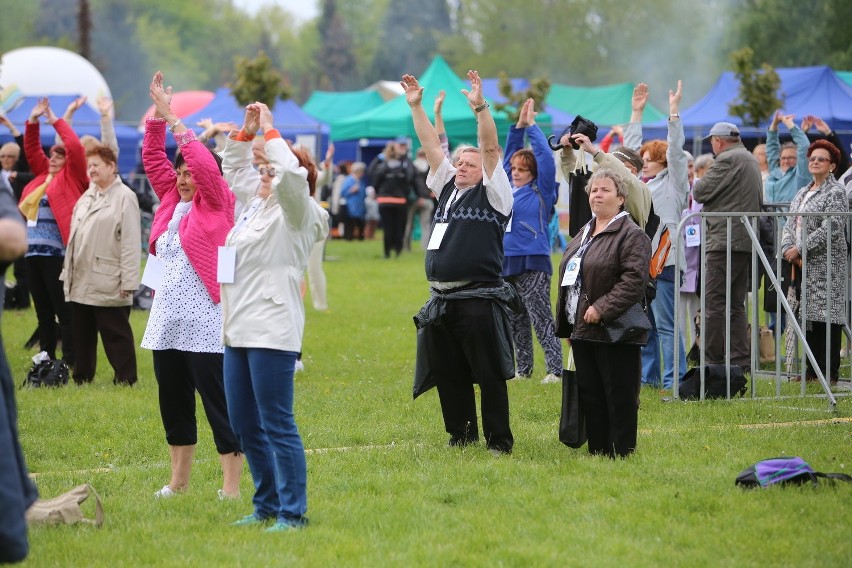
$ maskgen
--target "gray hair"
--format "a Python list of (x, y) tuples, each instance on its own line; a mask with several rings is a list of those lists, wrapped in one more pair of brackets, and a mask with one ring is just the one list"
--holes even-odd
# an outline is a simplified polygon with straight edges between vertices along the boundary
[(480, 152), (479, 148), (469, 145), (461, 144), (456, 147), (451, 156), (451, 164), (455, 167), (462, 153), (467, 151)]
[(712, 164), (714, 160), (714, 156), (710, 153), (706, 153), (698, 156), (695, 160), (694, 165), (695, 169), (699, 170), (702, 169), (709, 168)]
[(358, 171), (363, 172), (364, 172), (366, 168), (366, 164), (363, 162), (357, 161), (353, 163), (352, 163), (350, 167), (350, 173), (353, 173)]
[(629, 186), (623, 177), (617, 172), (613, 170), (605, 168), (600, 168), (595, 171), (589, 179), (586, 185), (586, 193), (589, 194), (594, 181), (601, 179), (609, 179), (613, 181), (616, 190), (616, 194), (626, 200), (628, 196)]

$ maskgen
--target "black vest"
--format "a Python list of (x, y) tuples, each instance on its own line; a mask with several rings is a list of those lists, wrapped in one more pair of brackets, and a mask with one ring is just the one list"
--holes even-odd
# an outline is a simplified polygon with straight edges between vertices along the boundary
[[(446, 216), (449, 225), (438, 250), (426, 250), (425, 267), (427, 280), (446, 282), (466, 281), (481, 282), (495, 282), (500, 280), (503, 262), (503, 235), (509, 217), (497, 211), (488, 201), (486, 189), (480, 182), (477, 186), (459, 194)], [(432, 226), (433, 233), (436, 224), (442, 222), (448, 202), (456, 191), (454, 178), (442, 189)]]

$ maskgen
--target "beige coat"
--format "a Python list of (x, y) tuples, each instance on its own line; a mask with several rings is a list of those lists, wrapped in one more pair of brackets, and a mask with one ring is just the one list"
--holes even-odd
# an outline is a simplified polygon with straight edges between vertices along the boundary
[(101, 196), (97, 187), (93, 183), (76, 203), (72, 215), (70, 236), (67, 246), (63, 272), (59, 279), (64, 281), (65, 300), (88, 305), (104, 307), (128, 306), (132, 304), (132, 294), (122, 299), (121, 290), (134, 291), (139, 288), (141, 239), (140, 213), (136, 194), (116, 177), (111, 186)]

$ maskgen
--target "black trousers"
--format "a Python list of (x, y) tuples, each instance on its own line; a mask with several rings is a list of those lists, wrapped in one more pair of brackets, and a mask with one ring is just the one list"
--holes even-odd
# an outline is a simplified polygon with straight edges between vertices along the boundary
[(229, 422), (223, 379), (223, 353), (199, 353), (175, 350), (153, 350), (154, 370), (159, 389), (160, 412), (169, 445), (178, 446), (196, 445), (197, 441), (197, 429), (195, 391), (199, 393), (213, 436), (217, 451), (220, 455), (241, 452), (240, 447)]
[(26, 258), (29, 284), (37, 317), (39, 330), (39, 340), (42, 351), (46, 351), (52, 360), (56, 358), (57, 337), (56, 330), (56, 320), (58, 317), (62, 344), (63, 359), (73, 368), (75, 361), (71, 322), (71, 311), (70, 304), (64, 299), (63, 283), (58, 279), (63, 267), (64, 257), (50, 256), (31, 256)]
[(73, 372), (75, 383), (92, 382), (96, 372), (98, 334), (100, 334), (106, 356), (115, 373), (113, 382), (131, 385), (137, 382), (137, 367), (134, 336), (129, 321), (131, 306), (101, 307), (71, 302), (73, 338), (74, 342), (75, 362)]
[(641, 372), (641, 347), (637, 345), (614, 344), (575, 340), (572, 345), (576, 367), (580, 409), (585, 414), (589, 453), (624, 457), (635, 451), (638, 425), (638, 377)]
[[(807, 342), (817, 362), (818, 366), (826, 380), (837, 380), (839, 376), (840, 355), (842, 328), (841, 324), (830, 324), (828, 341), (826, 335), (826, 327), (825, 322), (815, 321), (808, 321), (805, 333)], [(807, 377), (817, 377), (809, 359), (807, 359)], [(826, 343), (829, 343), (829, 360), (826, 362)]]
[(347, 217), (347, 218), (344, 224), (344, 236), (345, 240), (353, 240), (355, 238), (355, 231), (358, 230), (357, 237), (358, 240), (364, 240), (364, 235), (365, 219), (362, 217)]
[(384, 238), (384, 256), (389, 259), (391, 251), (395, 252), (397, 256), (402, 252), (407, 216), (407, 204), (379, 204), (379, 212), (381, 220)]
[(476, 441), (479, 437), (474, 387), (475, 382), (480, 387), (482, 428), (487, 447), (505, 452), (511, 452), (514, 441), (509, 422), (509, 404), (506, 380), (512, 377), (514, 372), (511, 340), (505, 343), (500, 337), (512, 337), (507, 317), (495, 322), (492, 302), (484, 299), (448, 301), (446, 314), (439, 325), (434, 326), (431, 350), (441, 355), (431, 360), (432, 370), (436, 377), (439, 398), (446, 430), (451, 436), (451, 444), (463, 444)]

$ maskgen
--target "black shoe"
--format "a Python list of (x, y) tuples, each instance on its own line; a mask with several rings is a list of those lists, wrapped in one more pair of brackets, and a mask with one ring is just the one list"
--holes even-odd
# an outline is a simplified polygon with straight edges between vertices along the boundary
[(453, 447), (463, 447), (478, 443), (480, 439), (476, 438), (467, 438), (452, 436), (448, 442), (448, 446)]

